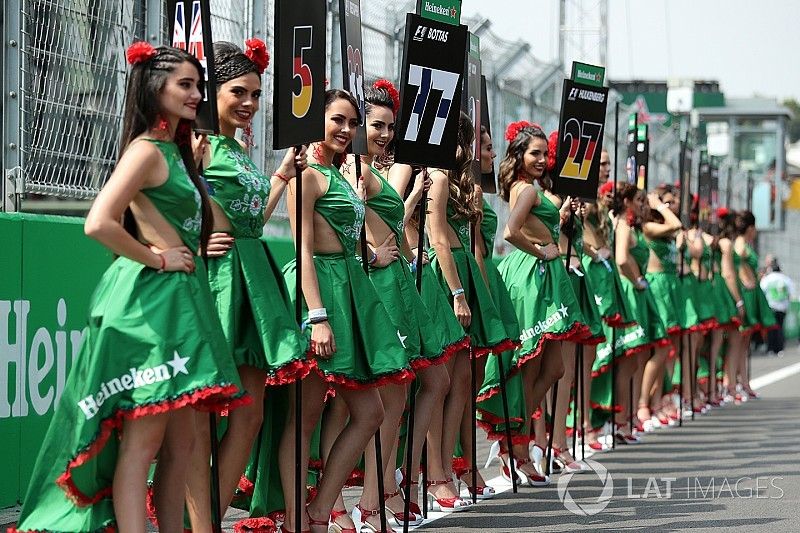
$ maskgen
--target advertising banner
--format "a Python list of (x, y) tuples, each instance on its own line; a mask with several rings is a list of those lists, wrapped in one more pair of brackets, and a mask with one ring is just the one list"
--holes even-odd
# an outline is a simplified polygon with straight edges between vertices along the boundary
[(362, 49), (362, 36), (360, 0), (339, 0), (340, 25), (342, 56), (342, 70), (343, 88), (357, 100), (362, 119), (352, 143), (352, 151), (356, 154), (367, 154), (366, 129), (365, 125), (366, 115), (364, 89), (364, 69)]
[(637, 188), (641, 190), (647, 190), (648, 186), (649, 148), (648, 124), (637, 124), (636, 133), (636, 180)]
[(461, 12), (461, 0), (417, 0), (416, 14), (425, 18), (452, 25), (459, 25)]
[(629, 184), (637, 184), (636, 147), (637, 115), (636, 113), (632, 113), (629, 117), (627, 133), (627, 154), (625, 167), (626, 173), (626, 179)]

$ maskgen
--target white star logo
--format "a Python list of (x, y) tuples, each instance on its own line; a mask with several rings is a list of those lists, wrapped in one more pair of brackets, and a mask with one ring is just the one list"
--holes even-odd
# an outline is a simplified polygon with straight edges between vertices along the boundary
[(401, 343), (404, 349), (405, 348), (406, 348), (405, 340), (407, 339), (407, 336), (402, 336), (399, 330), (397, 330), (397, 336)]
[(186, 365), (190, 358), (191, 357), (181, 357), (177, 351), (174, 352), (174, 356), (171, 361), (167, 361), (167, 364), (171, 366), (173, 370), (173, 377), (180, 373), (188, 375), (189, 374)]
[(568, 317), (568, 308), (562, 303), (560, 308), (559, 309), (560, 314), (561, 312), (562, 317)]
[(603, 298), (601, 296), (597, 295), (594, 296), (595, 302), (598, 307), (602, 305)]

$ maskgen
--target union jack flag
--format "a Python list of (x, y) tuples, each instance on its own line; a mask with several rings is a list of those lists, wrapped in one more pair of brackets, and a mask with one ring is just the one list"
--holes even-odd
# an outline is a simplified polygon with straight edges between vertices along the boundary
[(189, 38), (189, 47), (188, 52), (197, 58), (202, 63), (205, 69), (206, 63), (206, 58), (203, 40), (202, 13), (201, 11), (200, 0), (194, 0), (192, 4), (192, 17), (191, 30)]
[(184, 2), (177, 2), (175, 8), (175, 15), (172, 46), (186, 51), (187, 47), (185, 25), (185, 19)]

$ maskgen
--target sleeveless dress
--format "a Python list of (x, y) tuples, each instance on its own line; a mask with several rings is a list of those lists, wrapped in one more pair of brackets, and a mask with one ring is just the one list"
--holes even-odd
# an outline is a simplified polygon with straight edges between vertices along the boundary
[[(746, 332), (751, 332), (757, 330), (765, 331), (777, 327), (777, 323), (773, 312), (769, 306), (765, 295), (758, 283), (752, 288), (747, 288), (739, 279), (739, 288), (744, 305), (745, 311), (745, 319), (741, 329)], [(746, 255), (740, 256), (734, 252), (734, 261), (737, 273), (742, 260), (748, 265), (754, 274), (758, 272), (758, 256), (753, 248), (748, 244), (746, 244)]]
[(703, 279), (697, 278), (697, 289), (693, 296), (703, 328), (707, 331), (716, 328), (717, 324), (711, 280), (708, 274), (712, 268), (711, 247), (704, 240), (702, 254), (699, 261), (702, 277), (708, 279)]
[[(607, 324), (613, 327), (629, 327), (635, 325), (635, 319), (627, 305), (627, 301), (623, 295), (618, 269), (613, 259), (602, 261), (595, 261), (588, 255), (584, 254), (582, 260), (585, 274), (590, 278), (594, 293), (594, 298), (600, 315)], [(599, 223), (595, 216), (589, 220), (596, 227)]]
[(708, 317), (709, 309), (705, 304), (701, 304), (700, 300), (697, 296), (700, 292), (699, 281), (696, 276), (691, 270), (690, 266), (692, 259), (688, 247), (683, 247), (685, 269), (684, 274), (679, 276), (678, 295), (679, 293), (679, 314), (681, 318), (681, 325), (683, 330), (687, 332), (700, 332), (707, 331), (709, 326)]
[[(448, 221), (458, 237), (462, 247), (450, 248), (471, 314), (471, 322), (466, 332), (469, 336), (475, 357), (481, 357), (491, 352), (499, 353), (515, 347), (515, 343), (510, 338), (474, 256), (471, 251), (470, 232), (470, 222), (458, 217), (448, 201), (447, 210)], [(451, 291), (443, 275), (435, 250), (431, 246), (429, 253), (432, 268), (437, 278), (439, 289), (448, 300), (452, 301)]]
[(300, 332), (281, 271), (265, 243), (259, 239), (263, 235), (264, 213), (271, 190), (270, 179), (260, 172), (235, 139), (220, 135), (210, 135), (211, 161), (204, 173), (212, 200), (216, 202), (229, 219), (231, 226), (230, 235), (235, 238), (232, 249), (223, 257), (209, 259), (208, 273), (211, 290), (216, 302), (216, 308), (237, 366), (247, 365), (267, 371), (267, 385), (285, 384), (306, 376), (314, 362), (308, 351), (308, 338)]
[[(206, 280), (204, 260), (195, 257), (196, 272), (160, 272), (125, 257), (118, 257), (102, 276), (90, 303), (88, 329), (36, 461), (21, 515), (15, 531), (89, 532), (114, 530), (115, 520), (112, 499), (112, 484), (119, 448), (119, 431), (125, 421), (190, 406), (212, 410), (229, 409), (251, 401), (243, 392), (217, 315), (208, 311), (215, 306)], [(164, 184), (141, 191), (175, 230), (188, 249), (198, 250), (202, 215), (200, 195), (188, 176), (176, 144), (147, 139), (161, 151), (170, 172)]]
[(722, 267), (722, 260), (721, 253), (714, 253), (712, 250), (712, 262), (714, 266), (714, 273), (711, 281), (713, 300), (714, 298), (715, 315), (719, 326), (724, 329), (737, 329), (741, 323), (737, 311), (734, 299), (729, 290), (721, 273)]
[(652, 293), (660, 316), (666, 328), (669, 335), (677, 334), (681, 332), (680, 318), (678, 314), (679, 302), (677, 266), (678, 252), (674, 238), (656, 238), (647, 240), (648, 247), (659, 260), (662, 270), (658, 272), (647, 272), (645, 277), (650, 284), (650, 289)]
[[(310, 164), (325, 177), (329, 188), (315, 203), (314, 210), (324, 218), (335, 232), (342, 246), (343, 252), (315, 254), (313, 259), (317, 276), (320, 295), (329, 317), (328, 323), (333, 332), (337, 350), (329, 359), (317, 358), (315, 368), (319, 375), (331, 385), (336, 384), (352, 389), (375, 387), (388, 383), (405, 383), (413, 380), (414, 374), (410, 367), (405, 347), (410, 331), (399, 331), (393, 324), (390, 317), (363, 269), (361, 261), (356, 252), (365, 216), (365, 204), (335, 167)], [(294, 299), (296, 279), (296, 263), (293, 259), (283, 268), (290, 296)], [(303, 302), (304, 321), (307, 317), (307, 305)]]
[[(455, 353), (468, 347), (466, 335), (452, 312), (450, 314), (458, 327), (455, 330), (447, 324), (442, 324), (433, 321), (416, 287), (415, 275), (411, 270), (411, 265), (402, 257), (383, 268), (370, 267), (370, 279), (396, 327), (402, 331), (407, 332), (408, 337), (405, 342), (411, 366), (415, 370), (444, 363)], [(400, 248), (404, 235), (404, 225), (405, 207), (403, 200), (387, 180), (371, 165), (370, 170), (382, 188), (378, 193), (367, 200), (366, 205), (378, 215), (394, 233), (396, 245)]]
[[(630, 307), (634, 310), (638, 325), (624, 330), (621, 339), (622, 347), (626, 356), (633, 355), (657, 347), (666, 346), (670, 344), (665, 326), (660, 316), (653, 294), (650, 289), (638, 290), (628, 278), (623, 276), (621, 280), (626, 297)], [(636, 240), (635, 246), (631, 248), (630, 252), (637, 264), (642, 275), (646, 275), (646, 268), (649, 257), (649, 250), (641, 230), (636, 228), (633, 233)]]
[[(569, 274), (574, 293), (578, 298), (579, 304), (585, 321), (584, 324), (590, 329), (590, 336), (578, 341), (580, 344), (595, 345), (605, 342), (606, 338), (603, 328), (604, 323), (601, 317), (595, 297), (596, 292), (591, 278), (585, 274), (585, 270), (581, 270), (580, 273), (570, 269)], [(584, 257), (583, 246), (583, 223), (578, 216), (574, 218), (574, 234), (573, 247), (581, 266)]]

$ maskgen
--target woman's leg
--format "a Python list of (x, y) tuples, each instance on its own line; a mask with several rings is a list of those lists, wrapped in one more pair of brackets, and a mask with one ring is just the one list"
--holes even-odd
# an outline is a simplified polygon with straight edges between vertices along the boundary
[[(460, 359), (468, 360), (468, 353), (465, 349), (452, 356), (445, 365), (449, 378), (450, 389), (446, 397), (443, 401), (441, 409), (434, 410), (431, 414), (428, 430), (427, 447), (427, 465), (428, 479), (432, 481), (449, 479), (446, 474), (451, 470), (451, 464), (449, 458), (447, 465), (442, 464), (445, 453), (443, 449), (443, 438), (444, 414), (447, 408), (447, 400), (452, 392), (452, 387), (454, 383), (454, 374), (456, 361)], [(439, 485), (431, 488), (431, 493), (440, 498), (448, 498), (458, 496), (457, 490), (451, 482), (445, 485)]]
[(717, 366), (718, 359), (724, 340), (724, 333), (722, 329), (717, 329), (712, 332), (709, 360), (709, 400), (713, 403), (717, 402), (718, 398), (717, 381), (717, 375), (718, 371)]
[(739, 360), (742, 356), (743, 338), (742, 334), (737, 330), (731, 330), (728, 335), (728, 352), (724, 360), (723, 388), (726, 395), (734, 395), (736, 391), (737, 375), (740, 364)]
[(634, 355), (632, 356), (626, 356), (619, 360), (618, 365), (617, 379), (615, 384), (617, 401), (620, 409), (615, 415), (616, 423), (619, 432), (626, 435), (630, 433), (628, 423), (632, 400), (630, 385), (631, 379), (637, 371), (638, 363), (638, 357)]
[[(219, 472), (220, 516), (224, 516), (247, 463), (253, 443), (260, 428), (263, 418), (263, 403), (266, 375), (264, 371), (248, 366), (243, 366), (238, 369), (243, 387), (252, 398), (253, 402), (245, 406), (232, 410), (228, 418), (228, 428), (220, 443), (219, 450)], [(196, 422), (196, 440), (192, 461), (187, 480), (187, 508), (194, 533), (211, 533), (210, 486), (210, 432), (208, 414), (197, 411), (195, 415)]]
[[(567, 451), (566, 438), (566, 422), (572, 391), (576, 361), (576, 344), (569, 342), (563, 342), (561, 349), (564, 372), (562, 376), (558, 381), (558, 389), (555, 401), (556, 408), (555, 417), (552, 421), (553, 427), (553, 446), (558, 449), (563, 450), (569, 455)], [(571, 456), (564, 459), (571, 459)], [(578, 429), (575, 425), (573, 429)]]
[(452, 480), (452, 459), (454, 454), (456, 441), (459, 437), (462, 419), (465, 415), (465, 405), (469, 405), (471, 392), (470, 379), (470, 364), (469, 355), (463, 356), (457, 355), (451, 380), (449, 395), (445, 398), (442, 440), (442, 464), (445, 474), (445, 479)]
[(581, 411), (577, 416), (583, 419), (583, 443), (589, 443), (597, 441), (597, 437), (595, 432), (591, 426), (591, 398), (592, 370), (594, 362), (596, 358), (596, 345), (588, 345), (584, 347), (582, 377), (582, 381), (583, 397), (581, 405)]
[[(473, 425), (472, 404), (468, 396), (462, 417), (459, 435), (462, 452), (462, 457), (468, 469), (475, 469), (477, 478), (476, 480), (479, 487), (484, 486), (485, 482), (480, 474), (479, 469), (472, 464), (472, 431)], [(484, 380), (485, 374), (485, 364), (489, 357), (496, 357), (492, 354), (489, 354), (483, 359), (476, 361), (476, 376), (475, 381), (479, 390)], [(470, 486), (472, 482), (472, 477), (471, 472), (460, 477)], [(470, 385), (470, 394), (471, 392), (471, 383)]]
[(750, 357), (750, 346), (752, 333), (747, 334), (742, 336), (741, 355), (739, 359), (739, 375), (743, 390), (748, 393), (752, 392), (749, 381), (750, 379), (748, 361)]
[(663, 371), (669, 348), (670, 347), (663, 347), (654, 349), (654, 354), (645, 362), (640, 393), (638, 401), (637, 417), (642, 424), (650, 420), (652, 416), (651, 408), (654, 397), (652, 394), (654, 387), (660, 386), (659, 377), (663, 378)]
[[(303, 531), (308, 529), (305, 513), (301, 513), (303, 517), (303, 522), (298, 529), (295, 525), (295, 441), (296, 413), (294, 407), (295, 385), (289, 385), (289, 392), (290, 402), (287, 422), (280, 442), (279, 453), (279, 465), (282, 488), (285, 500), (285, 527), (290, 531)], [(324, 400), (328, 387), (318, 374), (312, 371), (302, 382), (302, 405), (301, 438), (300, 446), (301, 452), (300, 462), (301, 466), (300, 482), (304, 485), (307, 477), (310, 444), (311, 438), (324, 408)], [(304, 505), (306, 498), (306, 490), (305, 485), (301, 488)]]
[(353, 390), (337, 387), (336, 391), (347, 404), (350, 416), (347, 424), (334, 443), (330, 453), (330, 459), (326, 465), (316, 496), (308, 506), (308, 514), (312, 519), (326, 522), (326, 526), (320, 526), (316, 529), (327, 532), (327, 522), (334, 504), (351, 472), (370, 440), (384, 421), (384, 410), (378, 390), (373, 388)]
[(113, 504), (118, 530), (134, 533), (145, 533), (146, 492), (148, 470), (163, 441), (170, 413), (163, 413), (131, 420), (124, 420), (122, 434), (113, 481)]
[(183, 524), (185, 493), (188, 469), (191, 462), (195, 435), (195, 418), (193, 409), (187, 407), (170, 412), (170, 418), (167, 424), (164, 440), (160, 449), (154, 479), (153, 499), (156, 507), (156, 514), (159, 525), (159, 531), (167, 533), (183, 533), (184, 528)]
[[(346, 425), (349, 415), (349, 411), (346, 403), (341, 397), (337, 396), (330, 399), (326, 402), (326, 406), (321, 417), (320, 446), (321, 459), (324, 473), (324, 467), (327, 463), (330, 451), (334, 443)], [(339, 524), (345, 527), (355, 527), (349, 514), (347, 514), (343, 496), (341, 490), (334, 505), (333, 510), (346, 512), (335, 521)]]

